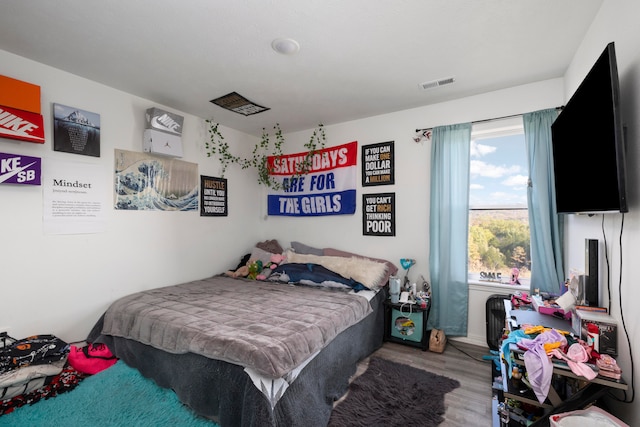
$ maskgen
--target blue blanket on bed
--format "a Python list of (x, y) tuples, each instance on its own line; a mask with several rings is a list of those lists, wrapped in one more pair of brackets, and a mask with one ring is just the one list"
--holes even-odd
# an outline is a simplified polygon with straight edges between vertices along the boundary
[(351, 288), (355, 291), (368, 290), (369, 288), (351, 278), (346, 278), (318, 264), (308, 263), (288, 263), (280, 265), (273, 270), (269, 279), (272, 280), (281, 280), (284, 278), (291, 283), (298, 283), (311, 282), (318, 285), (329, 282), (340, 283)]

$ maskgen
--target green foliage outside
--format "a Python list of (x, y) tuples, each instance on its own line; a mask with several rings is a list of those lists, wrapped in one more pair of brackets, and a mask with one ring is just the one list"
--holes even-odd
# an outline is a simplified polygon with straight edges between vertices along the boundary
[(501, 272), (503, 278), (510, 278), (512, 267), (517, 267), (520, 271), (520, 277), (530, 277), (531, 262), (530, 257), (530, 235), (527, 215), (527, 211), (496, 211), (471, 211), (470, 215), (468, 249), (469, 262), (468, 266), (469, 272)]

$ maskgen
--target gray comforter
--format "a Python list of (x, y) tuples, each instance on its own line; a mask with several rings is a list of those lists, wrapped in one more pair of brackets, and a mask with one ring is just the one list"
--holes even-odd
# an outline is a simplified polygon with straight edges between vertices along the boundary
[(215, 276), (207, 279), (141, 292), (118, 299), (105, 313), (102, 334), (131, 339), (174, 354), (192, 353), (250, 368), (270, 378), (282, 377), (329, 343), (341, 332), (366, 317), (373, 310), (365, 298), (342, 291), (313, 289), (308, 287), (235, 279), (223, 276)]

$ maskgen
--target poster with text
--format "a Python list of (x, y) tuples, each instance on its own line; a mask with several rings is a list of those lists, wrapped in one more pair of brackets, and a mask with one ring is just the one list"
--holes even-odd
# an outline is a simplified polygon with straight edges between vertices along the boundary
[(55, 159), (48, 159), (43, 164), (43, 218), (45, 234), (84, 234), (105, 232), (106, 224), (106, 209), (109, 191), (107, 185), (107, 181), (102, 167), (96, 164), (62, 161)]
[(137, 152), (115, 149), (115, 209), (124, 210), (198, 211), (199, 176), (197, 164), (143, 152)]
[(272, 176), (282, 185), (280, 190), (269, 189), (268, 198), (268, 215), (295, 216), (318, 216), (354, 214), (356, 208), (357, 141), (318, 150), (312, 156), (312, 166), (307, 174), (298, 175), (299, 165), (305, 161), (307, 152), (278, 156), (268, 156), (268, 166)]
[(361, 150), (362, 164), (362, 186), (390, 185), (395, 183), (394, 170), (394, 141), (386, 142), (362, 146)]
[(200, 216), (228, 216), (228, 204), (227, 179), (214, 177), (204, 176), (200, 175), (201, 198), (200, 203)]
[(54, 103), (53, 108), (54, 121), (53, 144), (54, 151), (58, 151), (83, 155), (96, 157), (100, 157), (100, 115), (98, 114), (76, 108)]
[(395, 193), (380, 193), (376, 194), (363, 194), (362, 198), (363, 200), (363, 235), (378, 236), (395, 236)]

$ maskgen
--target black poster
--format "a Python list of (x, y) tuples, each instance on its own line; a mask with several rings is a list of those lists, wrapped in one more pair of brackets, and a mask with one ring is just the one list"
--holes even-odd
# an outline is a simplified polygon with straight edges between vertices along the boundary
[(228, 216), (228, 203), (227, 180), (223, 178), (210, 177), (201, 175), (201, 191), (200, 216)]
[(362, 186), (390, 185), (394, 183), (394, 141), (387, 142), (361, 146), (362, 168)]
[(96, 157), (100, 157), (100, 141), (101, 123), (99, 114), (60, 104), (54, 103), (53, 108), (54, 127), (53, 128), (53, 147), (54, 151), (58, 151)]
[(382, 236), (395, 236), (395, 193), (380, 193), (376, 194), (363, 194), (363, 235)]

